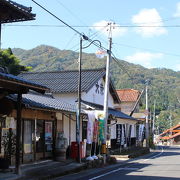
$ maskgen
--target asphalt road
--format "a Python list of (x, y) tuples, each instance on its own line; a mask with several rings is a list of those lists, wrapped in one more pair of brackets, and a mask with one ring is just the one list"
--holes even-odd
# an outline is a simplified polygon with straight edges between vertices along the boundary
[(161, 146), (160, 145), (159, 150), (141, 158), (136, 159), (132, 161), (129, 161), (123, 164), (118, 164), (111, 166), (107, 167), (88, 170), (78, 173), (57, 178), (56, 180), (62, 180), (60, 179), (67, 180), (119, 180), (117, 179), (124, 180), (180, 180), (180, 146), (166, 147)]

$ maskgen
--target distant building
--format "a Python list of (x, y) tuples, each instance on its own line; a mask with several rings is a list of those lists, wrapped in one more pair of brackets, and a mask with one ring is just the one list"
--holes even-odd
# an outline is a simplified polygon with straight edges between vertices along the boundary
[(166, 130), (162, 133), (159, 135), (159, 140), (168, 145), (180, 145), (180, 124), (176, 124), (178, 125), (171, 127), (171, 128)]
[[(120, 90), (116, 90), (121, 102), (119, 105), (119, 108), (117, 105), (117, 109), (119, 109), (123, 112), (127, 114), (130, 114), (134, 107), (141, 93), (140, 91), (132, 89), (118, 89)], [(139, 107), (140, 103), (138, 103), (134, 112), (139, 112)]]

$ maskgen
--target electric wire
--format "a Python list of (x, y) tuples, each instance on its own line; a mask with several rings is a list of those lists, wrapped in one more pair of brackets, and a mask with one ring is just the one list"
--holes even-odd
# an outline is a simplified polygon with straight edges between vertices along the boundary
[[(52, 13), (42, 6), (35, 1), (33, 0), (32, 1), (43, 9), (51, 15), (57, 19), (64, 24), (70, 28), (82, 37), (84, 37), (84, 34), (81, 33), (75, 29), (65, 22)], [(88, 40), (89, 42), (102, 49), (108, 51), (106, 48), (98, 44), (96, 43), (98, 42), (95, 42), (87, 37), (85, 37), (85, 40)], [(126, 72), (132, 81), (132, 78), (124, 67), (122, 65), (123, 68)], [(118, 62), (115, 56), (113, 54), (112, 52), (112, 54), (114, 57), (112, 58), (117, 62)]]
[(78, 31), (74, 28), (58, 17), (47, 9), (45, 8), (34, 0), (32, 0), (34, 3), (40, 7), (45, 11), (55, 18), (61, 22), (66, 26), (70, 28), (70, 29), (74, 31), (81, 36), (83, 36), (83, 34)]
[(86, 23), (84, 22), (74, 13), (61, 2), (59, 1), (61, 0), (56, 0), (58, 4), (59, 4), (65, 9), (74, 17), (78, 20), (83, 24), (86, 25)]
[(104, 50), (108, 51), (106, 48), (101, 45), (100, 45), (96, 42), (94, 41), (93, 43), (93, 40), (89, 39), (86, 35), (80, 32), (64, 21), (51, 12), (41, 5), (34, 0), (32, 0), (33, 2), (44, 10), (48, 13), (55, 18), (68, 27), (72, 30), (76, 32), (76, 33), (80, 35), (81, 38), (88, 41), (101, 49)]
[[(137, 23), (143, 25), (151, 23), (156, 24), (156, 23), (165, 22), (173, 20), (178, 19), (177, 17), (169, 17), (169, 18), (158, 20), (160, 21), (156, 21), (152, 22), (154, 21), (150, 22), (147, 22)], [(119, 23), (118, 24), (125, 25), (129, 25), (131, 24), (125, 23)]]
[(146, 48), (138, 47), (125, 44), (119, 43), (112, 43), (120, 46), (131, 48), (136, 49), (138, 49), (145, 50), (154, 52), (161, 53), (166, 54), (164, 55), (175, 56), (180, 57), (180, 54), (171, 53), (157, 50)]
[(124, 65), (122, 65), (122, 62), (121, 64), (119, 60), (123, 60), (121, 59), (118, 60), (114, 54), (113, 52), (112, 54), (112, 58), (117, 64), (128, 76), (134, 85), (134, 79), (129, 73)]
[[(90, 39), (93, 39), (92, 42), (94, 39), (95, 38), (100, 34), (102, 30), (106, 28), (108, 25), (108, 23), (106, 26), (102, 26), (104, 27), (99, 30), (101, 31), (97, 31), (88, 37), (92, 38)], [(77, 52), (79, 50), (79, 43), (75, 45), (71, 48), (71, 50), (76, 47), (78, 46), (78, 48), (75, 50), (73, 51)], [(88, 42), (86, 42), (85, 44), (86, 46)], [(98, 38), (99, 38), (99, 37), (98, 36)]]
[(71, 38), (66, 44), (64, 48), (64, 49), (68, 49), (67, 48), (69, 45), (73, 40), (77, 34), (76, 32), (74, 35), (73, 33), (73, 36)]
[[(72, 30), (74, 31), (82, 37), (80, 38), (84, 38), (83, 39), (88, 41), (98, 47), (103, 50), (106, 50), (107, 53), (109, 51), (104, 47), (100, 45), (96, 42), (90, 39), (82, 33), (81, 33), (71, 26), (59, 18), (48, 10), (34, 0), (32, 0), (32, 1), (48, 13), (61, 22)], [(130, 78), (132, 81), (133, 79), (125, 68), (122, 66), (123, 68), (126, 72)], [(113, 57), (112, 57), (118, 64), (118, 61), (112, 52)], [(112, 24), (107, 24), (110, 25)]]
[[(91, 25), (93, 26), (89, 25), (85, 26), (86, 25), (70, 25), (72, 26), (68, 25), (50, 25), (46, 24), (48, 25), (42, 24), (43, 25), (30, 24), (32, 25), (24, 24), (25, 25), (21, 24), (23, 25), (18, 24), (20, 25), (16, 24), (17, 25), (13, 24), (6, 24), (3, 26), (7, 26), (12, 27), (10, 26), (19, 27), (17, 26), (21, 27), (25, 26), (23, 27), (51, 27), (49, 28), (53, 27), (62, 28), (68, 27), (75, 31), (79, 34), (82, 35), (82, 33), (81, 33), (75, 29), (74, 29), (75, 27), (88, 28), (95, 28), (99, 27), (98, 28), (102, 27), (102, 28), (105, 26), (95, 26)], [(159, 27), (174, 28), (180, 28), (180, 27), (179, 23), (178, 25), (119, 25), (113, 26), (114, 28), (118, 27), (119, 28), (123, 27), (134, 28), (143, 28), (141, 27), (145, 28), (143, 27), (152, 28)], [(56, 16), (54, 15), (54, 17), (57, 17), (61, 22), (65, 22), (61, 20)]]

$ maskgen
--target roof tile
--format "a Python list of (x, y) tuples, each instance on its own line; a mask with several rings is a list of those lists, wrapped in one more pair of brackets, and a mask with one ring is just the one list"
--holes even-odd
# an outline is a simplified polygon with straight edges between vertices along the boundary
[[(67, 93), (68, 92), (77, 92), (78, 90), (78, 80), (79, 72), (76, 70), (72, 70), (74, 71), (65, 71), (45, 72), (39, 72), (23, 73), (19, 76), (25, 79), (30, 80), (36, 83), (46, 86), (51, 89), (51, 92)], [(105, 74), (105, 69), (97, 69), (91, 70), (93, 69), (89, 70), (82, 70), (82, 84), (81, 86), (82, 92), (86, 92), (94, 85), (96, 81), (103, 77)]]
[[(32, 108), (37, 108), (51, 110), (63, 111), (76, 112), (76, 106), (62, 101), (58, 99), (54, 99), (54, 98), (43, 95), (31, 94), (23, 94), (22, 99), (22, 103), (26, 106)], [(17, 95), (12, 95), (8, 97), (16, 102)]]
[(140, 91), (132, 89), (119, 89), (121, 90), (116, 90), (119, 97), (122, 103), (123, 102), (136, 102), (140, 94)]

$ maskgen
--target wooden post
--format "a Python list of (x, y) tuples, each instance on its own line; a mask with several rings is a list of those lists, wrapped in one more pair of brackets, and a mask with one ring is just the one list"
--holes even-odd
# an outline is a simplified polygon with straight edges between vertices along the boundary
[(57, 129), (57, 118), (55, 118), (55, 120), (51, 123), (53, 123), (53, 127), (52, 132), (53, 133), (52, 136), (53, 140), (52, 149), (53, 158), (55, 161), (56, 155), (56, 143)]
[(2, 38), (1, 40), (2, 29), (2, 25), (0, 20), (0, 51), (1, 49), (1, 44)]
[(71, 146), (71, 113), (69, 116), (69, 146)]
[(37, 121), (35, 117), (34, 124), (34, 135), (33, 140), (34, 144), (33, 149), (34, 157), (34, 161), (36, 161), (36, 139), (37, 125)]
[(21, 162), (23, 165), (24, 157), (24, 126), (25, 122), (24, 124), (24, 119), (22, 119), (22, 157)]
[(20, 163), (20, 158), (21, 142), (21, 118), (22, 120), (21, 115), (22, 106), (21, 108), (22, 102), (22, 95), (19, 91), (18, 93), (17, 100), (17, 116), (16, 131), (16, 158), (15, 169), (15, 173), (20, 175), (21, 174)]
[(46, 155), (46, 150), (45, 137), (45, 122), (47, 121), (43, 120), (43, 159), (45, 159)]

